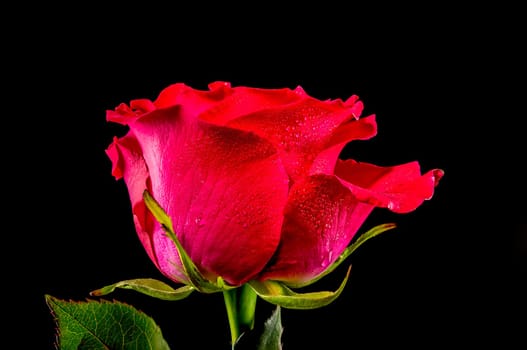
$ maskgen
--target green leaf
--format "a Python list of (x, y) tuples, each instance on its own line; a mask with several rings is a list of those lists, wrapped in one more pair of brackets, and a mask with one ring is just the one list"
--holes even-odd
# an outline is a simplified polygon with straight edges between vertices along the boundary
[(257, 350), (282, 350), (281, 335), (282, 337), (283, 329), (281, 322), (281, 311), (280, 306), (277, 306), (269, 319), (265, 322), (264, 326), (264, 330), (260, 338), (260, 342), (258, 346)]
[(314, 278), (308, 281), (301, 283), (292, 283), (288, 282), (287, 285), (292, 288), (299, 288), (307, 286), (312, 284), (316, 282), (333, 271), (345, 260), (360, 246), (369, 239), (374, 237), (397, 226), (393, 223), (389, 223), (387, 224), (382, 224), (374, 227), (358, 237), (351, 245), (347, 247), (344, 251), (336, 260), (336, 261), (320, 274)]
[(76, 302), (61, 300), (49, 295), (45, 295), (45, 300), (53, 315), (57, 325), (57, 349), (66, 350), (102, 350), (115, 349), (138, 350), (148, 349), (153, 350), (169, 350), (169, 346), (163, 337), (160, 329), (152, 319), (131, 306), (119, 302), (99, 301)]
[(280, 282), (268, 280), (263, 282), (257, 281), (252, 281), (248, 283), (254, 290), (258, 296), (271, 303), (285, 308), (294, 309), (313, 309), (328, 305), (336, 299), (342, 292), (347, 282), (351, 267), (350, 265), (343, 281), (337, 290), (333, 292), (329, 291), (298, 293), (291, 290), (284, 284)]
[(228, 286), (220, 277), (216, 284), (213, 283), (204, 278), (178, 239), (174, 232), (172, 223), (170, 218), (159, 204), (150, 194), (146, 189), (143, 193), (143, 197), (145, 204), (155, 218), (161, 225), (167, 234), (175, 244), (184, 269), (184, 273), (188, 279), (188, 283), (197, 290), (203, 293), (211, 293), (223, 291), (234, 288), (236, 287)]
[(175, 289), (163, 282), (152, 278), (143, 278), (139, 279), (134, 279), (121, 281), (90, 292), (90, 295), (95, 296), (100, 296), (108, 294), (112, 292), (117, 288), (127, 289), (131, 289), (136, 291), (159, 299), (173, 301), (184, 299), (190, 295), (195, 289), (191, 286), (185, 285), (177, 289)]

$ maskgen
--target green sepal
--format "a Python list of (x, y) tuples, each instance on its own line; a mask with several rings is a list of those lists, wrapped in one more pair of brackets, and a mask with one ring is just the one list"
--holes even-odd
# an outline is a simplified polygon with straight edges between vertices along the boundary
[(313, 309), (325, 306), (334, 301), (342, 292), (347, 282), (351, 267), (351, 265), (347, 271), (346, 275), (339, 288), (335, 291), (329, 291), (313, 292), (299, 293), (295, 292), (282, 283), (277, 281), (268, 280), (262, 282), (254, 280), (249, 282), (249, 284), (253, 289), (257, 295), (266, 301), (279, 306), (290, 309)]
[(150, 194), (147, 189), (143, 193), (143, 197), (145, 204), (155, 218), (161, 225), (164, 230), (176, 246), (184, 271), (183, 271), (188, 280), (188, 284), (200, 292), (205, 293), (211, 293), (223, 291), (235, 288), (234, 286), (228, 286), (220, 276), (215, 284), (209, 281), (202, 275), (185, 250), (174, 232), (173, 226), (170, 218), (159, 204)]
[(312, 284), (316, 282), (333, 271), (356, 250), (360, 246), (369, 239), (374, 237), (397, 226), (393, 223), (384, 224), (378, 225), (374, 227), (358, 237), (351, 245), (347, 247), (341, 255), (325, 270), (314, 278), (308, 281), (300, 283), (295, 283), (287, 282), (287, 285), (292, 288), (301, 288)]
[(195, 289), (189, 285), (185, 285), (179, 288), (175, 289), (163, 282), (155, 279), (147, 278), (142, 278), (138, 279), (133, 279), (121, 281), (90, 292), (90, 296), (102, 296), (113, 292), (116, 288), (129, 289), (142, 293), (155, 298), (171, 301), (181, 300), (189, 296)]

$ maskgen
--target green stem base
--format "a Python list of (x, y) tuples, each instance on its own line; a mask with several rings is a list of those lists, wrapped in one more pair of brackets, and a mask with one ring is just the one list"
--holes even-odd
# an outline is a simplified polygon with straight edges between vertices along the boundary
[(243, 332), (253, 329), (254, 325), (255, 313), (257, 299), (257, 295), (249, 285), (246, 284), (238, 288), (223, 291), (224, 301), (228, 318), (231, 338), (231, 349), (234, 350), (235, 346)]

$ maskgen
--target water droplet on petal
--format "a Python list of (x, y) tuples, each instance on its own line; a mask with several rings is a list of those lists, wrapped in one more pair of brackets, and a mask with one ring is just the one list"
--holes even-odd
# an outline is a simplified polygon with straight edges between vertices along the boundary
[(200, 227), (204, 226), (204, 222), (201, 217), (196, 217), (194, 221), (195, 221), (196, 225), (198, 225)]

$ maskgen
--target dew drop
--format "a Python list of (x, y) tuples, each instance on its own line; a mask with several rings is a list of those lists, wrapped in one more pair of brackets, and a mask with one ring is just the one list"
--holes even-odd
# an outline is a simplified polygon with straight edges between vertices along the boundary
[(196, 225), (198, 225), (200, 227), (204, 226), (204, 222), (201, 217), (196, 217), (194, 221), (195, 221)]

